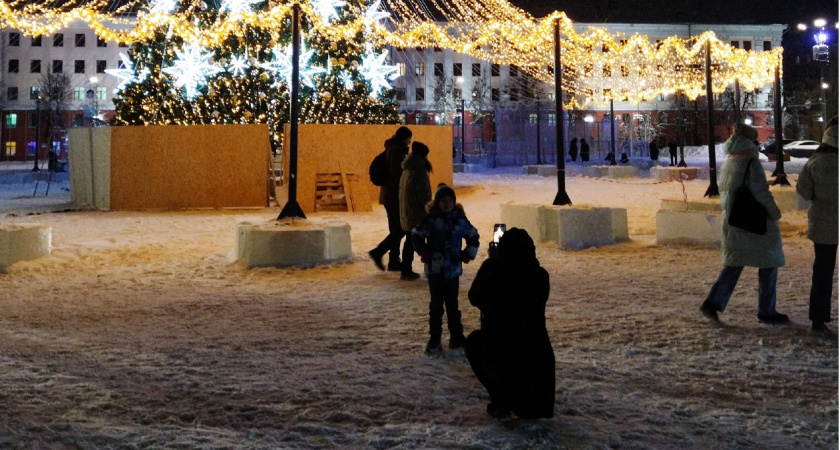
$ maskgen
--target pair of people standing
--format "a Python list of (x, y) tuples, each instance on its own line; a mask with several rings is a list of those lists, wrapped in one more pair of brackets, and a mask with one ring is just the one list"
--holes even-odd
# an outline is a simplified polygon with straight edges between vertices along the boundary
[(423, 143), (415, 142), (412, 146), (412, 155), (408, 154), (413, 134), (408, 127), (400, 126), (392, 137), (384, 142), (389, 179), (380, 188), (379, 203), (383, 205), (386, 211), (389, 233), (369, 254), (375, 265), (381, 270), (387, 270), (382, 260), (386, 253), (389, 257), (387, 271), (401, 271), (401, 279), (408, 281), (416, 280), (419, 276), (412, 268), (414, 257), (414, 249), (410, 239), (406, 239), (400, 253), (400, 243), (419, 220), (416, 213), (417, 205), (422, 209), (431, 198), (431, 188), (428, 174), (431, 170), (431, 165), (426, 158), (430, 150)]

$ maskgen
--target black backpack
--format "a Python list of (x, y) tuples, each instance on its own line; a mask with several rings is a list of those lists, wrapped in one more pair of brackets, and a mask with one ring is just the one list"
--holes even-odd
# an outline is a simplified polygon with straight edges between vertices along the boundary
[(369, 176), (372, 183), (377, 186), (384, 186), (390, 179), (390, 173), (387, 158), (387, 149), (377, 155), (370, 164), (369, 171)]

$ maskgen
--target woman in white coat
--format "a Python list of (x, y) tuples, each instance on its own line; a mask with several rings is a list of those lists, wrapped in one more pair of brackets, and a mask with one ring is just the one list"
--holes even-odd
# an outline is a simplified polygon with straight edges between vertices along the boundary
[[(776, 289), (778, 268), (785, 265), (779, 222), (781, 213), (769, 191), (765, 173), (758, 160), (757, 133), (752, 127), (738, 123), (734, 133), (724, 145), (724, 151), (728, 155), (721, 168), (718, 184), (722, 211), (722, 245), (723, 268), (700, 309), (703, 314), (714, 321), (719, 322), (718, 313), (725, 310), (742, 271), (745, 266), (757, 267), (759, 281), (758, 304), (758, 321), (769, 324), (783, 324), (789, 321), (788, 316), (776, 312)], [(761, 236), (727, 224), (731, 210), (735, 191), (744, 181), (745, 175), (747, 185), (755, 198), (767, 211), (767, 232)]]

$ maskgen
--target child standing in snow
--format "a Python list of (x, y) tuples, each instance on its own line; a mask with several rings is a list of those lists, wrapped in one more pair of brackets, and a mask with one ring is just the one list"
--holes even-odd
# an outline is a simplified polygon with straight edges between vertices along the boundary
[[(477, 230), (468, 220), (461, 205), (455, 202), (456, 197), (453, 189), (443, 183), (438, 186), (433, 199), (427, 206), (428, 213), (424, 218), (412, 231), (411, 237), (416, 251), (425, 265), (424, 271), (428, 279), (431, 298), (429, 308), (429, 326), (430, 338), (424, 351), (428, 354), (437, 354), (441, 352), (442, 320), (445, 308), (450, 336), (449, 349), (461, 349), (465, 343), (458, 301), (460, 276), (462, 272), (462, 263), (467, 263), (476, 257), (479, 246), (479, 235)], [(466, 248), (462, 249), (462, 241), (466, 241)]]

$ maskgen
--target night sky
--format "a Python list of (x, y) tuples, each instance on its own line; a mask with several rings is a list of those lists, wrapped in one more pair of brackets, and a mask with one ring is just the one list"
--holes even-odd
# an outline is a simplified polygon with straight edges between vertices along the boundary
[(510, 2), (537, 17), (542, 17), (556, 10), (565, 12), (568, 17), (576, 22), (613, 23), (690, 23), (779, 24), (793, 24), (799, 22), (811, 22), (814, 18), (823, 17), (830, 23), (838, 22), (838, 0), (746, 0), (611, 0), (589, 1), (514, 0)]

